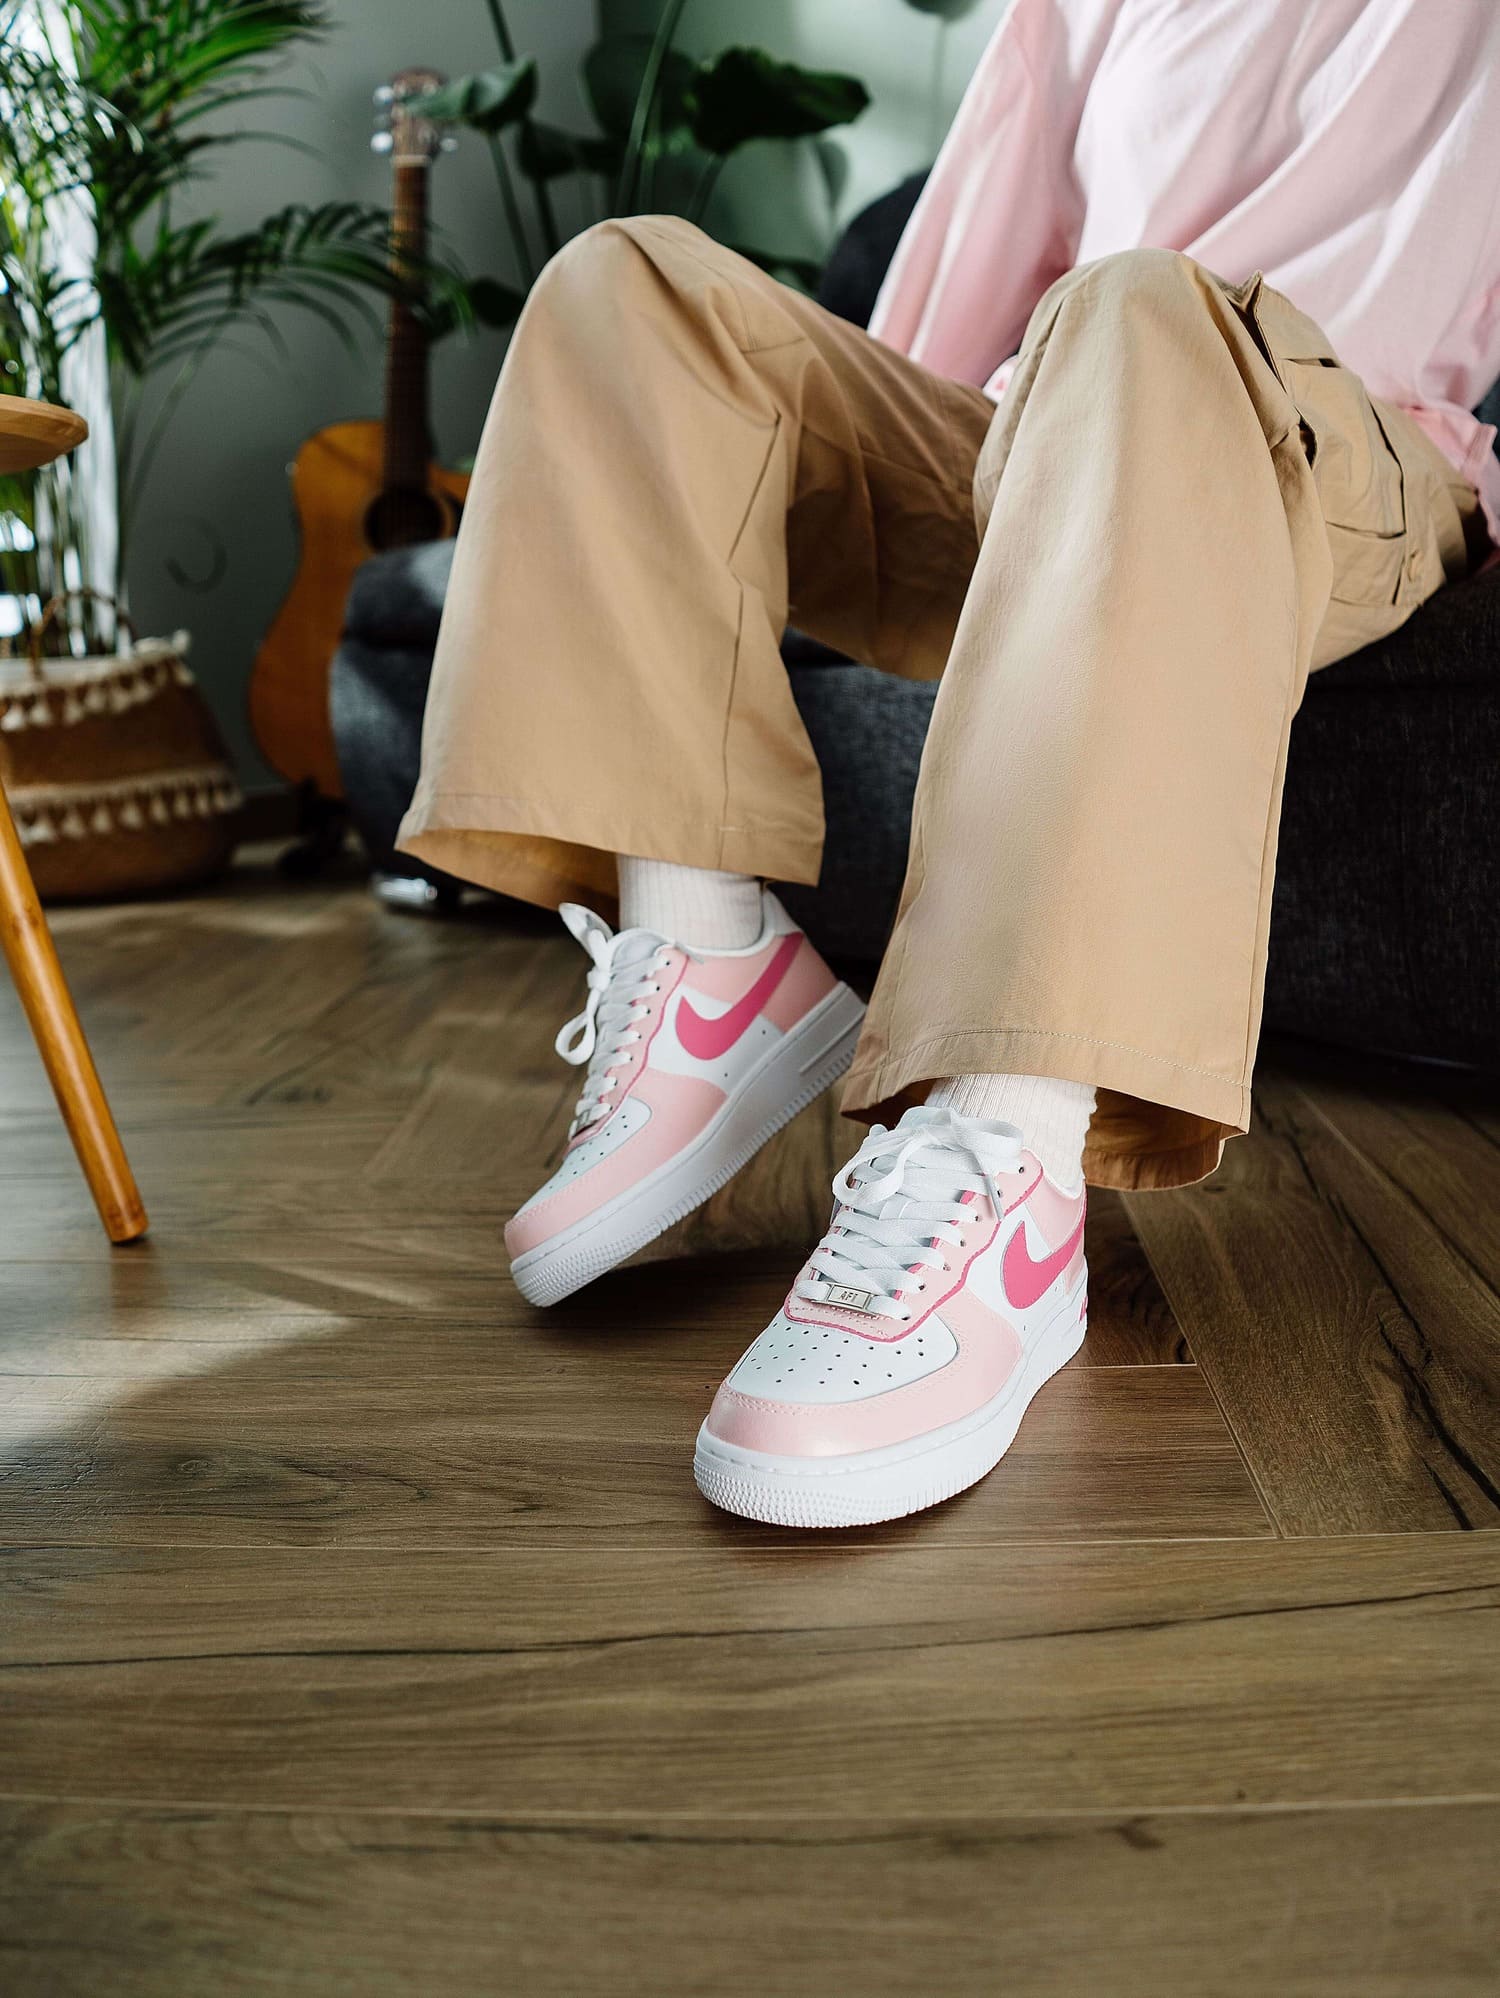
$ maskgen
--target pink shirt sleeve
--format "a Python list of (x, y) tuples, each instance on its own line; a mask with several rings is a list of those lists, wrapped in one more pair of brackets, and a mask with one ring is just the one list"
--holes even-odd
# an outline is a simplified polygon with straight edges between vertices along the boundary
[(870, 330), (876, 337), (945, 376), (982, 385), (1018, 347), (1031, 312), (1047, 287), (1074, 264), (1082, 221), (1082, 199), (1070, 166), (1076, 132), (1097, 48), (1072, 47), (1058, 0), (1017, 0), (984, 52), (879, 294)]

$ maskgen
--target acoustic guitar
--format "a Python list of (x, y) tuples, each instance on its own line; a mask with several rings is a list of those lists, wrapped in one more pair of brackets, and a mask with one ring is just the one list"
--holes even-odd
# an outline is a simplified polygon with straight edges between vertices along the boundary
[[(282, 777), (332, 800), (343, 796), (329, 713), (330, 672), (354, 572), (372, 553), (454, 535), (469, 479), (431, 462), (427, 337), (409, 305), (395, 299), (388, 318), (383, 422), (349, 421), (322, 429), (301, 447), (289, 471), (301, 546), (298, 572), (256, 656), (248, 695), (252, 728), (265, 758)], [(428, 172), (443, 143), (435, 125), (408, 110), (408, 101), (438, 87), (444, 79), (432, 71), (409, 69), (375, 94), (388, 128), (377, 132), (373, 145), (393, 156), (394, 188), (391, 251), (393, 264), (417, 265), (426, 251)]]

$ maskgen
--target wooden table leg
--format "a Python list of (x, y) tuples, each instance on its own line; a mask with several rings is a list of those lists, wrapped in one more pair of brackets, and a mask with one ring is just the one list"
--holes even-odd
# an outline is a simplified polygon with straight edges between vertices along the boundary
[(0, 787), (0, 933), (7, 961), (80, 1163), (107, 1234), (114, 1244), (131, 1241), (145, 1234), (148, 1221), (59, 962), (4, 793)]

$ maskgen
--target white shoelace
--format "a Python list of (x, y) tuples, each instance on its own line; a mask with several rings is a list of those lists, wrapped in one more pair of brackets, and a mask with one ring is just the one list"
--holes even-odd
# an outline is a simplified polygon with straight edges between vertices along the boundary
[(666, 940), (650, 931), (635, 929), (615, 933), (605, 921), (580, 904), (564, 903), (559, 912), (567, 928), (593, 959), (587, 975), (588, 996), (583, 1011), (565, 1024), (556, 1038), (555, 1049), (572, 1066), (588, 1065), (584, 1088), (577, 1102), (568, 1134), (569, 1140), (609, 1111), (615, 1080), (613, 1073), (631, 1044), (641, 1041), (639, 1025), (649, 998), (659, 989), (659, 977), (665, 963)]
[(906, 1323), (914, 1313), (915, 1295), (928, 1287), (923, 1272), (943, 1266), (943, 1248), (957, 1243), (969, 1214), (964, 1194), (989, 1194), (998, 1211), (1004, 1204), (997, 1175), (1020, 1168), (1023, 1138), (1015, 1127), (976, 1120), (948, 1110), (924, 1107), (909, 1112), (893, 1130), (877, 1125), (845, 1169), (831, 1182), (836, 1205), (833, 1220), (794, 1293), (807, 1302), (845, 1306)]

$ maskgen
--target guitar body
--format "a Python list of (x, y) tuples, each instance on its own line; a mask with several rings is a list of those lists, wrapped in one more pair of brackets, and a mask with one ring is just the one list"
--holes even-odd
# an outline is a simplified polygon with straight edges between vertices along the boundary
[(290, 472), (301, 543), (297, 575), (255, 659), (248, 698), (253, 732), (268, 762), (288, 781), (334, 801), (343, 796), (330, 715), (331, 663), (340, 638), (350, 586), (359, 565), (374, 553), (454, 536), (469, 480), (432, 464), (428, 404), (428, 333), (419, 308), (427, 231), (427, 175), (444, 142), (439, 128), (420, 113), (420, 101), (444, 82), (434, 70), (405, 70), (375, 93), (382, 125), (372, 145), (392, 156), (394, 184), (389, 265), (398, 282), (391, 299), (387, 327), (384, 420), (345, 422), (323, 429), (301, 446)]
[(372, 420), (330, 425), (301, 446), (290, 472), (300, 539), (299, 571), (256, 656), (250, 684), (250, 717), (257, 742), (270, 765), (292, 784), (310, 783), (323, 796), (337, 799), (343, 794), (329, 714), (330, 668), (342, 630), (348, 594), (357, 567), (378, 549), (454, 535), (469, 482), (466, 476), (430, 465), (424, 490), (391, 491), (386, 481), (386, 427)]

